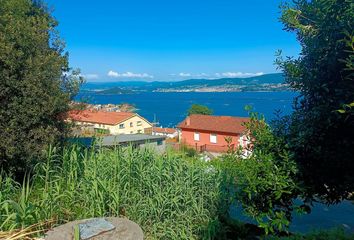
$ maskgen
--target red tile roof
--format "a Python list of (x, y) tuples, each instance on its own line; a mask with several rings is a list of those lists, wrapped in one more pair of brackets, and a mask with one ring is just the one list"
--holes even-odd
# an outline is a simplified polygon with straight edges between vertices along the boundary
[(249, 121), (251, 119), (242, 117), (222, 116), (200, 115), (195, 114), (189, 116), (182, 122), (177, 126), (183, 130), (184, 129), (198, 130), (212, 132), (218, 132), (229, 133), (240, 134), (246, 130), (244, 123)]
[(107, 112), (101, 111), (81, 110), (73, 110), (68, 113), (68, 119), (69, 119), (73, 121), (85, 122), (102, 124), (113, 125), (117, 125), (117, 124), (126, 120), (136, 115), (135, 113), (127, 112)]
[(178, 130), (171, 128), (166, 128), (154, 127), (153, 130), (153, 132), (155, 132), (167, 134), (173, 134)]

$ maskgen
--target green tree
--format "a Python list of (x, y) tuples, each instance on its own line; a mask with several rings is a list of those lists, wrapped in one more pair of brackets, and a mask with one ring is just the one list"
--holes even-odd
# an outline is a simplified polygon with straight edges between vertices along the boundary
[(203, 105), (193, 104), (190, 108), (187, 113), (189, 115), (194, 114), (211, 115), (213, 114), (213, 111), (209, 108), (208, 107)]
[(354, 86), (353, 73), (354, 47), (353, 26), (354, 6), (351, 0), (298, 0), (282, 6), (282, 15), (281, 19), (287, 31), (294, 32), (302, 48), (299, 58), (284, 58), (279, 55), (277, 62), (284, 72), (287, 83), (301, 95), (294, 102), (295, 111), (292, 115), (282, 119), (281, 123), (284, 127), (278, 133), (284, 135), (299, 167), (299, 177), (306, 189), (305, 196), (310, 199), (314, 197), (319, 198), (328, 203), (337, 202), (350, 196), (354, 191), (354, 114), (347, 114), (342, 106), (347, 106), (354, 102)]
[(62, 114), (68, 110), (69, 103), (78, 89), (81, 79), (78, 71), (71, 71), (68, 65), (68, 54), (64, 52), (64, 45), (55, 29), (57, 23), (45, 6), (40, 1), (22, 0), (1, 0), (0, 5), (0, 127), (0, 160), (1, 168), (18, 172), (24, 172), (32, 166), (34, 160), (39, 158), (43, 149), (49, 144), (57, 142), (65, 136), (66, 130)]
[[(241, 204), (245, 214), (256, 220), (259, 226), (265, 230), (266, 234), (287, 231), (292, 219), (292, 214), (294, 207), (294, 202), (300, 190), (296, 180), (297, 169), (296, 164), (292, 159), (291, 154), (284, 139), (275, 135), (270, 126), (266, 123), (264, 118), (255, 113), (251, 113), (251, 119), (246, 125), (251, 143), (252, 154), (246, 158), (242, 156), (242, 151), (228, 154), (224, 157), (223, 161), (224, 169), (233, 179), (234, 192), (236, 200)], [(301, 209), (299, 205), (298, 209)]]

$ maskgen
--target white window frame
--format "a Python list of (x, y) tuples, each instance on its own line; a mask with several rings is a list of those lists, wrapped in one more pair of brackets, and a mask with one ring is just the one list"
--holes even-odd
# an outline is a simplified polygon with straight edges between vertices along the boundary
[(212, 134), (211, 132), (210, 137), (210, 143), (217, 144), (217, 134)]
[(200, 141), (200, 133), (198, 132), (194, 132), (194, 141)]
[(124, 129), (125, 128), (124, 123), (123, 124), (119, 124), (119, 129)]

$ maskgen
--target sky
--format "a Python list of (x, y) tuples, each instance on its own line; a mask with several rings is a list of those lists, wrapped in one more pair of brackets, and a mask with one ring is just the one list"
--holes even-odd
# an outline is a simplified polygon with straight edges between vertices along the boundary
[(53, 10), (53, 14), (59, 23), (58, 29), (66, 44), (66, 49), (69, 53), (71, 67), (80, 68), (83, 76), (90, 82), (125, 81), (129, 80), (154, 81), (171, 81), (196, 78), (244, 77), (279, 72), (274, 64), (276, 50), (281, 49), (286, 56), (297, 56), (300, 50), (294, 34), (283, 31), (283, 26), (279, 21), (280, 14), (279, 5), (282, 0), (102, 0), (98, 1), (86, 0), (47, 0), (48, 6)]

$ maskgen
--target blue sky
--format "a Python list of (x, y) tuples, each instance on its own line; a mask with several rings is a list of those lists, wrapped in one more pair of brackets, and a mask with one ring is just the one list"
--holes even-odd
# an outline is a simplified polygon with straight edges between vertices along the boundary
[(151, 81), (158, 80), (162, 81), (194, 78), (241, 77), (264, 73), (271, 73), (277, 71), (273, 63), (276, 50), (282, 49), (285, 55), (295, 56), (301, 51), (294, 34), (288, 33), (282, 30), (283, 26), (278, 19), (280, 15), (278, 6), (282, 0), (141, 0), (102, 0), (98, 1), (82, 0), (47, 0), (48, 5), (54, 9), (53, 14), (59, 22), (59, 29), (61, 37), (65, 40), (70, 56), (70, 66), (80, 68), (89, 81), (115, 81), (138, 80)]

